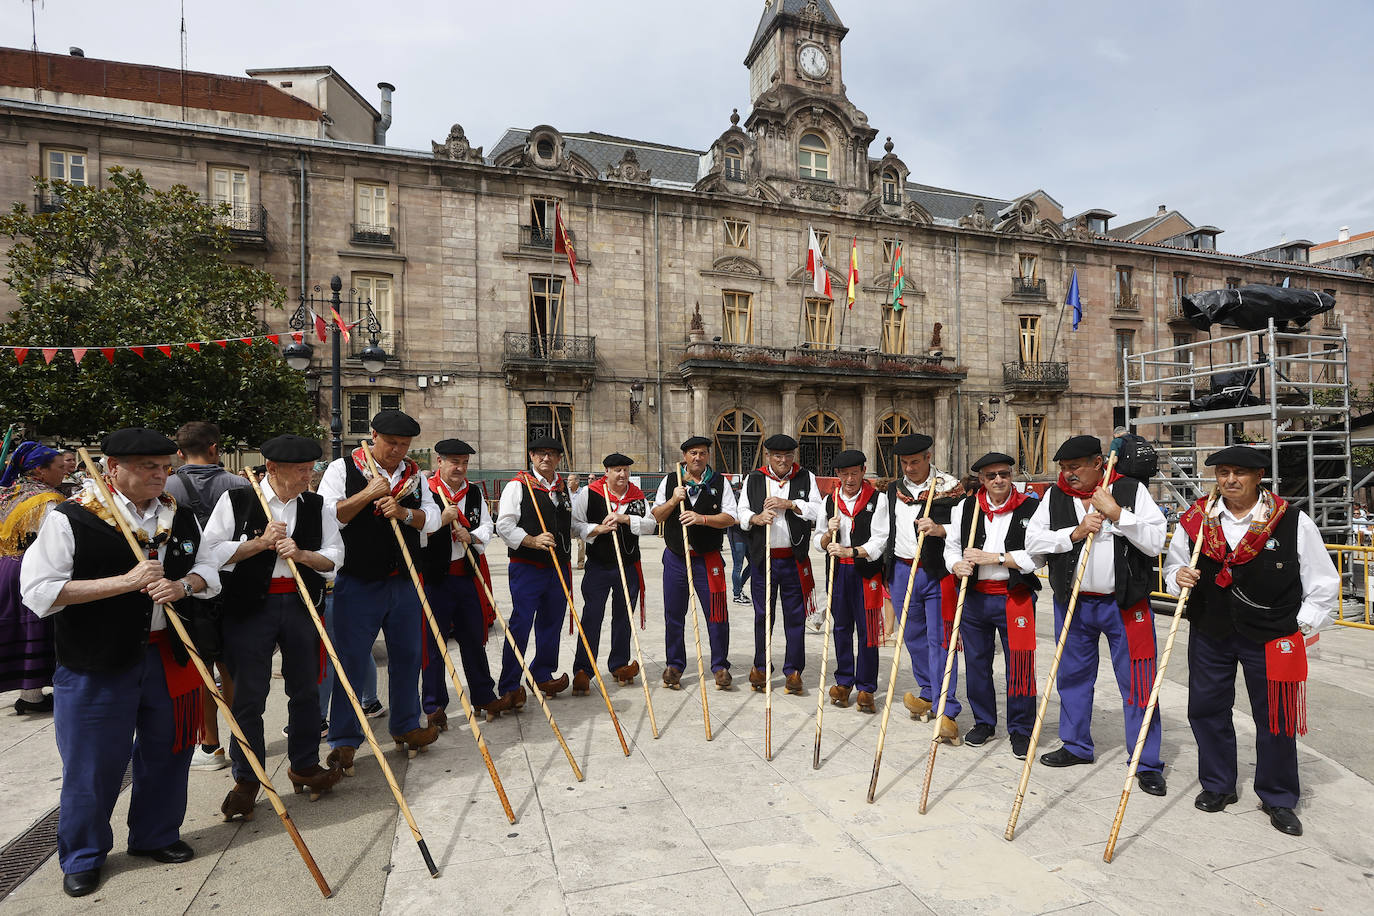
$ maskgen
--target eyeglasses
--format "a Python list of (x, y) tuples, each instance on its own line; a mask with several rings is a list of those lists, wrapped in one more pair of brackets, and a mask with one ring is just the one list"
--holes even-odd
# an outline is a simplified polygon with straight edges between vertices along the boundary
[(983, 472), (983, 477), (987, 479), (1010, 478), (1013, 476), (1013, 472), (1009, 469), (1008, 470), (994, 471), (987, 471)]

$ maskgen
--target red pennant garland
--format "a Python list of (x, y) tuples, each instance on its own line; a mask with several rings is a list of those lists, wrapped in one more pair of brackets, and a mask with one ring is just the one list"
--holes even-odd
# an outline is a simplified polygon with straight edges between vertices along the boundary
[(23, 364), (30, 348), (24, 347), (16, 347), (13, 351), (18, 364), (21, 365)]
[(57, 353), (57, 348), (42, 348), (42, 351), (44, 358), (46, 364), (50, 364)]
[(255, 338), (249, 337), (242, 337), (238, 339), (240, 343), (248, 344), (252, 344)]
[(227, 350), (227, 346), (228, 342), (227, 339), (220, 339), (213, 342)]
[(200, 352), (201, 342), (187, 342), (186, 346), (199, 353)]
[(115, 348), (111, 347), (104, 347), (100, 350), (110, 364), (113, 365), (114, 359)]
[(163, 355), (169, 358), (171, 357), (171, 345), (157, 345), (156, 349), (163, 353)]
[(144, 359), (144, 347), (140, 346), (133, 346), (128, 348), (139, 357)]
[(72, 348), (72, 354), (77, 365), (79, 365), (81, 362), (88, 349), (89, 348)]
[(267, 339), (274, 345), (279, 345), (280, 341), (280, 335), (276, 334), (267, 335)]

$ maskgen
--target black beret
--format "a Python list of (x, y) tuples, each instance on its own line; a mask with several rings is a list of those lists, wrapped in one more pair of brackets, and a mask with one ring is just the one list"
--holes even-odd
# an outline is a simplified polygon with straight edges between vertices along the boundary
[(1015, 459), (1005, 453), (995, 452), (989, 452), (980, 458), (971, 465), (971, 470), (976, 472), (987, 466), (999, 464), (1005, 464), (1015, 467), (1016, 463)]
[(629, 457), (620, 453), (613, 453), (603, 458), (603, 467), (607, 468), (626, 467), (630, 466), (635, 462)]
[(771, 451), (780, 452), (792, 451), (798, 449), (798, 444), (796, 440), (789, 436), (779, 433), (769, 437), (763, 443), (764, 448)]
[(157, 431), (145, 428), (125, 428), (110, 433), (102, 440), (101, 449), (104, 455), (113, 457), (136, 456), (151, 456), (174, 455), (178, 450), (178, 446), (174, 441)]
[(1246, 468), (1270, 469), (1270, 452), (1243, 445), (1233, 445), (1212, 454), (1204, 462), (1206, 466), (1213, 467), (1223, 465)]
[(862, 451), (857, 449), (847, 449), (836, 455), (832, 463), (832, 468), (836, 470), (861, 466), (866, 465), (866, 457)]
[(323, 450), (317, 441), (293, 434), (286, 434), (268, 440), (260, 445), (260, 450), (265, 460), (284, 463), (299, 463), (314, 462), (322, 456)]
[(377, 413), (371, 420), (371, 428), (381, 434), (403, 437), (413, 437), (419, 435), (421, 431), (419, 424), (408, 415), (398, 409), (386, 409)]
[(898, 456), (905, 456), (919, 454), (929, 450), (933, 445), (933, 439), (929, 436), (922, 434), (910, 434), (900, 438), (894, 448), (894, 454)]
[(440, 440), (433, 447), (434, 452), (440, 455), (451, 456), (469, 455), (476, 454), (476, 450), (463, 440), (455, 438)]
[(1086, 435), (1080, 435), (1068, 438), (1060, 446), (1053, 457), (1054, 461), (1068, 460), (1085, 457), (1102, 456), (1102, 444), (1097, 437)]
[(680, 449), (683, 453), (693, 448), (704, 447), (709, 448), (712, 444), (711, 440), (706, 437), (697, 435), (690, 437), (681, 443)]
[(552, 450), (562, 454), (566, 451), (563, 446), (558, 440), (548, 436), (536, 437), (527, 445), (527, 451), (532, 452), (542, 450)]

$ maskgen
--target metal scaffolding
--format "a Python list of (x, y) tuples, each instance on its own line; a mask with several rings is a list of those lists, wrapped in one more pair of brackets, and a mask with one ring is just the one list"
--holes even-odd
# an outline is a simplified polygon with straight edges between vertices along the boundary
[(1347, 328), (1319, 333), (1277, 331), (1272, 320), (1265, 330), (1236, 332), (1146, 352), (1122, 353), (1126, 414), (1132, 426), (1158, 449), (1161, 468), (1154, 487), (1159, 504), (1179, 511), (1211, 489), (1212, 479), (1202, 466), (1206, 454), (1226, 445), (1245, 441), (1270, 451), (1269, 481), (1274, 490), (1313, 518), (1328, 543), (1345, 543), (1350, 530), (1352, 488)]

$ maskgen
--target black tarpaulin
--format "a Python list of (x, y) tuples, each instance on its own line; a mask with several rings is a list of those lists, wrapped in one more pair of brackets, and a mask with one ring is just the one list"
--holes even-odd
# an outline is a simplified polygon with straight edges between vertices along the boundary
[(1291, 323), (1303, 328), (1312, 317), (1335, 308), (1335, 298), (1328, 293), (1309, 289), (1289, 288), (1257, 284), (1249, 284), (1236, 288), (1204, 291), (1183, 296), (1182, 304), (1183, 316), (1198, 329), (1207, 330), (1216, 324), (1247, 330), (1266, 329), (1269, 318), (1273, 319), (1278, 330), (1287, 330)]

